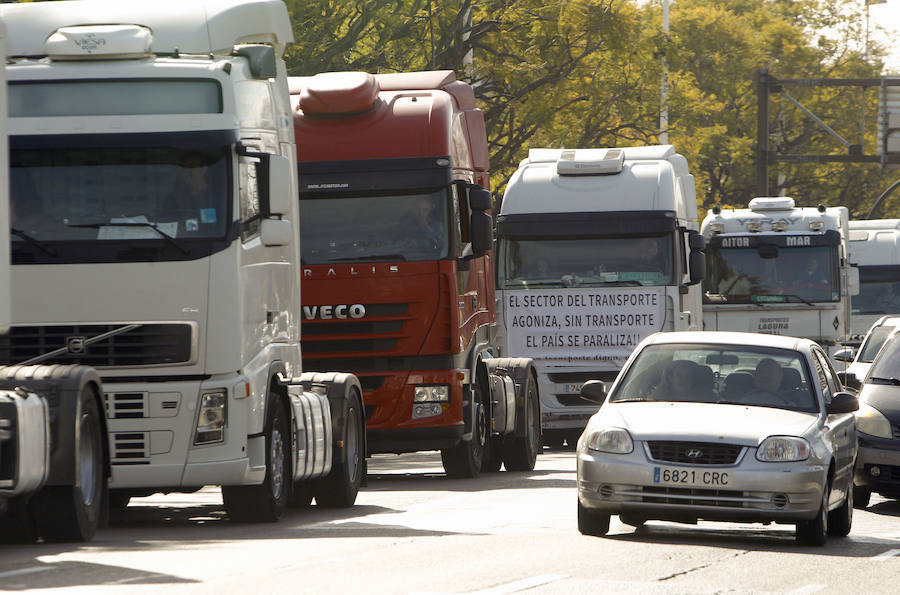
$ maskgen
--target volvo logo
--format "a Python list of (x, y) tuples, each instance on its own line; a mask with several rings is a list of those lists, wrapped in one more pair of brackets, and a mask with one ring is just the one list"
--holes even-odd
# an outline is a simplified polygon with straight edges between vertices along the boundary
[(696, 459), (700, 458), (703, 454), (702, 450), (694, 448), (692, 448), (687, 451), (686, 456), (690, 458)]
[(363, 318), (366, 313), (365, 305), (359, 304), (353, 304), (351, 305), (331, 305), (309, 306), (303, 306), (303, 311), (304, 317), (308, 320), (321, 319), (325, 320), (330, 319), (346, 319), (350, 318), (355, 319)]
[(86, 351), (86, 344), (85, 337), (81, 336), (70, 336), (65, 339), (67, 353), (74, 355), (84, 354)]

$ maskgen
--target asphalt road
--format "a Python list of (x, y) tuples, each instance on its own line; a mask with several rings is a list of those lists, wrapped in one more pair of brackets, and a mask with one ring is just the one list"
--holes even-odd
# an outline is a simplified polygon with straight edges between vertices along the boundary
[(369, 481), (353, 508), (291, 510), (278, 524), (248, 525), (232, 523), (224, 516), (219, 490), (210, 487), (194, 494), (157, 495), (133, 500), (128, 508), (112, 515), (109, 528), (101, 530), (92, 543), (79, 545), (0, 546), (0, 590), (78, 593), (366, 593), (428, 594), (579, 593), (898, 593), (900, 580), (900, 503), (874, 496), (870, 508), (856, 512), (850, 537), (830, 540), (824, 548), (800, 547), (794, 543), (792, 526), (707, 523), (688, 525), (652, 521), (638, 531), (613, 519), (610, 534), (604, 538), (584, 537), (577, 532), (574, 451), (549, 449), (540, 456), (534, 473), (495, 473), (473, 480), (450, 480), (444, 477), (437, 452), (399, 456), (381, 455), (369, 460)]

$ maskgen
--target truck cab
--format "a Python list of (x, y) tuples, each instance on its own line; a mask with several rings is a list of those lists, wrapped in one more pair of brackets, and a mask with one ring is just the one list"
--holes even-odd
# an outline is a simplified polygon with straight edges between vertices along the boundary
[(850, 337), (850, 298), (859, 291), (858, 273), (850, 265), (848, 243), (849, 233), (847, 207), (797, 207), (792, 197), (758, 197), (751, 200), (747, 209), (722, 209), (714, 206), (700, 226), (707, 243), (707, 273), (704, 283), (704, 322), (706, 330), (727, 330), (789, 335), (815, 340), (831, 351)]
[(879, 318), (886, 315), (900, 314), (900, 219), (882, 219), (878, 220), (850, 220), (849, 225), (849, 241), (850, 263), (858, 269), (860, 286), (858, 295), (853, 296), (851, 300), (852, 313), (851, 334), (855, 342), (859, 341)]
[(503, 356), (532, 358), (536, 362), (541, 396), (542, 425), (546, 445), (560, 445), (566, 439), (572, 446), (597, 408), (578, 396), (583, 382), (593, 379), (612, 382), (637, 343), (656, 331), (700, 330), (700, 282), (704, 269), (694, 182), (686, 160), (670, 145), (640, 147), (573, 149), (531, 149), (507, 185), (498, 220), (497, 282)]

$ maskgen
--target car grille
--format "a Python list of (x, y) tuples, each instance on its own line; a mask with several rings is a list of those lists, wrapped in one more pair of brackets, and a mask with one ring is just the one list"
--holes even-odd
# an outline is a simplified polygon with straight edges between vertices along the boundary
[(646, 503), (663, 504), (692, 505), (720, 507), (743, 507), (743, 503), (739, 500), (744, 497), (743, 491), (687, 488), (661, 487), (646, 487), (642, 488), (642, 502)]
[[(122, 330), (133, 325), (111, 324), (13, 326), (9, 333), (0, 337), (0, 364), (18, 364), (58, 350), (57, 354), (36, 363), (43, 364), (79, 364), (100, 368), (174, 364), (192, 361), (192, 328), (190, 324), (174, 323), (170, 324), (135, 324), (133, 328)], [(93, 339), (107, 333), (111, 335), (100, 340)]]
[(700, 465), (731, 465), (737, 462), (743, 447), (738, 445), (698, 442), (666, 441), (649, 441), (648, 445), (652, 459), (659, 461)]
[(900, 425), (892, 425), (892, 431), (893, 439), (900, 439)]

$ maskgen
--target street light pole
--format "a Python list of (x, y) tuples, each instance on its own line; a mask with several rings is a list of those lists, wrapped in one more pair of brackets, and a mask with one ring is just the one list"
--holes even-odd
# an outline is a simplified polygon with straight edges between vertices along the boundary
[(662, 0), (662, 28), (664, 35), (664, 45), (661, 54), (661, 63), (662, 69), (660, 89), (660, 114), (659, 123), (660, 133), (659, 138), (661, 144), (668, 144), (668, 81), (667, 58), (666, 53), (668, 49), (669, 30), (669, 18), (670, 0)]

